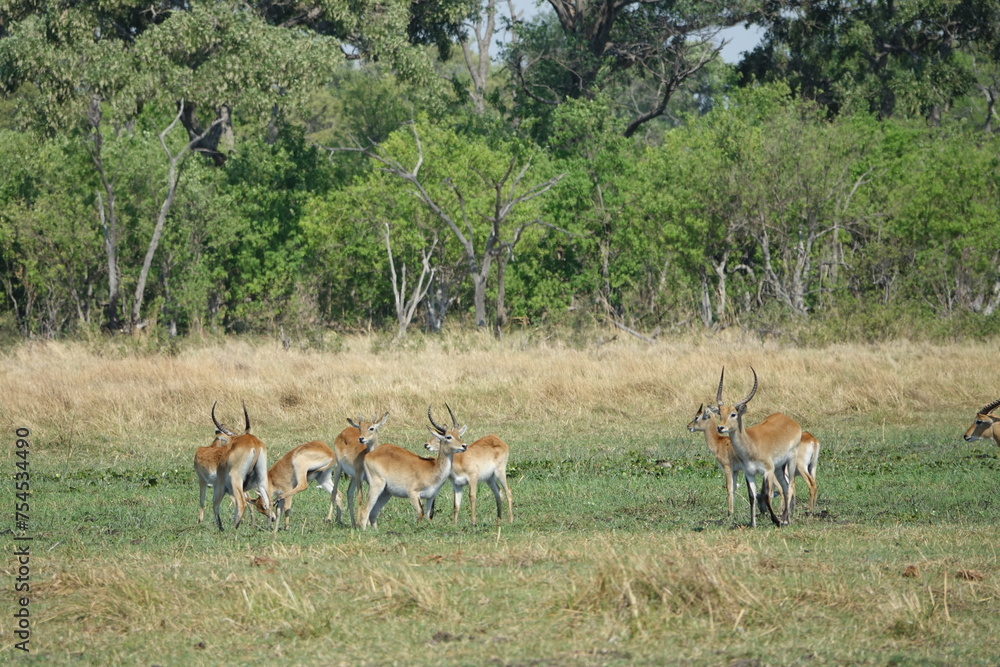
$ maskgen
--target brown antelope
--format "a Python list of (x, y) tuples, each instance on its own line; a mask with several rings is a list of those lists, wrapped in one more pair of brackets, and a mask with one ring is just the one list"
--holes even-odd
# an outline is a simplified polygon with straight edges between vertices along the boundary
[[(502, 487), (507, 500), (509, 521), (513, 523), (512, 497), (506, 478), (506, 468), (509, 455), (509, 446), (496, 435), (487, 435), (468, 445), (466, 451), (454, 455), (450, 479), (455, 492), (454, 502), (453, 523), (457, 523), (464, 487), (469, 486), (472, 524), (476, 525), (476, 504), (478, 482), (485, 482), (493, 492), (496, 501), (498, 521), (502, 519), (502, 501), (499, 487)], [(423, 445), (428, 451), (435, 452), (439, 451), (439, 441), (437, 435), (432, 431), (433, 437)], [(431, 499), (429, 515), (433, 515), (434, 500)]]
[(794, 474), (803, 478), (806, 482), (809, 489), (809, 512), (813, 514), (818, 494), (818, 488), (816, 480), (816, 472), (820, 447), (818, 439), (808, 431), (803, 431), (800, 442)]
[(342, 511), (339, 494), (337, 490), (341, 476), (346, 474), (350, 479), (347, 494), (351, 526), (357, 528), (355, 499), (365, 475), (364, 464), (365, 457), (378, 446), (378, 433), (390, 414), (386, 411), (380, 420), (376, 417), (370, 420), (363, 419), (359, 416), (357, 423), (348, 418), (349, 427), (343, 430), (335, 439), (334, 446), (336, 465), (333, 472), (334, 486), (333, 493), (336, 505), (337, 522), (342, 524)]
[(1000, 422), (1000, 417), (990, 414), (995, 409), (1000, 405), (1000, 399), (997, 400), (984, 406), (977, 414), (974, 421), (964, 435), (964, 439), (969, 442), (992, 437), (995, 443), (1000, 447), (1000, 427), (995, 426)]
[[(724, 473), (728, 500), (728, 511), (731, 516), (734, 512), (734, 492), (739, 472), (743, 470), (739, 457), (737, 456), (728, 436), (719, 435), (711, 408), (701, 405), (694, 418), (687, 427), (690, 432), (704, 432), (709, 449), (715, 456)], [(810, 491), (810, 512), (814, 511), (818, 491), (815, 476), (820, 446), (818, 440), (810, 433), (804, 431), (800, 441), (798, 461), (795, 470), (795, 475), (801, 476), (805, 479)], [(782, 467), (782, 474), (787, 474), (787, 469)]]
[[(741, 401), (731, 406), (722, 405), (723, 371), (716, 396), (719, 419), (717, 430), (720, 435), (729, 435), (732, 446), (742, 463), (747, 482), (750, 501), (751, 528), (756, 526), (756, 475), (763, 475), (762, 496), (757, 502), (763, 501), (775, 525), (780, 526), (790, 521), (790, 508), (794, 495), (794, 486), (789, 481), (794, 478), (802, 430), (799, 424), (783, 413), (774, 413), (757, 425), (747, 428), (743, 422), (747, 405), (757, 392), (758, 382), (756, 374), (751, 366), (755, 382), (749, 394)], [(769, 489), (778, 489), (782, 499), (782, 516), (780, 521), (772, 509)], [(788, 470), (779, 477), (775, 471), (786, 466)]]
[(466, 451), (467, 445), (460, 439), (467, 427), (459, 426), (449, 406), (453, 424), (449, 429), (434, 423), (429, 406), (428, 418), (434, 428), (433, 433), (439, 444), (437, 459), (423, 458), (408, 450), (386, 443), (371, 452), (364, 458), (364, 468), (369, 484), (369, 496), (362, 522), (362, 528), (377, 527), (377, 517), (390, 497), (409, 498), (417, 513), (418, 524), (424, 516), (421, 500), (426, 501), (429, 510), (432, 500), (451, 473), (454, 455)]
[(322, 441), (312, 441), (293, 448), (267, 470), (268, 490), (272, 505), (270, 514), (265, 507), (263, 498), (259, 496), (250, 501), (258, 511), (268, 516), (274, 524), (274, 530), (277, 531), (282, 514), (285, 518), (285, 529), (288, 529), (293, 496), (306, 489), (310, 481), (315, 481), (318, 487), (330, 493), (330, 508), (325, 521), (331, 521), (334, 507), (334, 485), (332, 477), (336, 459), (333, 451)]
[(704, 432), (708, 448), (716, 458), (723, 471), (726, 485), (728, 513), (731, 517), (734, 513), (734, 493), (739, 473), (743, 470), (742, 462), (733, 448), (728, 436), (720, 435), (711, 408), (706, 408), (703, 403), (698, 410), (694, 418), (687, 426), (690, 432)]
[(250, 424), (248, 414), (244, 402), (245, 432), (241, 435), (237, 435), (218, 422), (215, 416), (213, 403), (212, 418), (217, 430), (228, 437), (229, 443), (219, 460), (216, 484), (213, 488), (213, 498), (214, 512), (219, 530), (223, 530), (219, 507), (225, 495), (231, 495), (235, 502), (234, 527), (238, 528), (248, 501), (244, 489), (254, 485), (262, 499), (265, 514), (270, 514), (270, 501), (267, 488), (267, 468), (266, 447), (262, 441), (250, 433)]
[(217, 428), (215, 434), (215, 438), (210, 445), (196, 449), (194, 459), (194, 467), (200, 487), (200, 496), (198, 516), (199, 524), (203, 521), (204, 508), (207, 486), (215, 487), (217, 483), (217, 476), (219, 464), (229, 445), (229, 436)]

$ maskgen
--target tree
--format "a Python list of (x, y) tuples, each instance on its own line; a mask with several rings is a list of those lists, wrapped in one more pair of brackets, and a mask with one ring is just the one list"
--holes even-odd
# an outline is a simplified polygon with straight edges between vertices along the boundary
[[(0, 42), (0, 85), (18, 98), (21, 122), (53, 133), (67, 130), (85, 138), (103, 192), (97, 204), (107, 262), (108, 298), (105, 317), (108, 328), (118, 329), (121, 266), (118, 246), (121, 236), (117, 207), (116, 172), (104, 159), (107, 124), (118, 140), (134, 136), (138, 120), (147, 108), (175, 108), (187, 126), (190, 147), (173, 156), (161, 136), (170, 176), (142, 267), (138, 269), (137, 290), (131, 307), (130, 326), (139, 324), (146, 279), (177, 189), (180, 165), (189, 150), (206, 152), (222, 165), (231, 108), (238, 108), (246, 119), (266, 120), (280, 101), (288, 101), (290, 89), (321, 76), (331, 62), (328, 49), (317, 49), (317, 40), (267, 24), (237, 3), (206, 3), (163, 7), (162, 17), (126, 2), (109, 7), (54, 2), (33, 13), (25, 11)], [(195, 108), (207, 105), (217, 110), (205, 128), (196, 123)]]
[(912, 298), (927, 305), (938, 315), (949, 316), (964, 312), (988, 316), (1000, 308), (1000, 245), (996, 241), (1000, 231), (1000, 214), (996, 205), (1000, 190), (1000, 165), (997, 160), (998, 139), (994, 137), (985, 142), (974, 134), (938, 133), (930, 132), (921, 142), (920, 149), (903, 157), (904, 178), (897, 182), (899, 207), (896, 214), (886, 227), (883, 243), (889, 247), (901, 247), (905, 251), (901, 279)]
[[(423, 126), (432, 150), (428, 167), (430, 175), (420, 173), (425, 157), (420, 133), (415, 122), (409, 128), (414, 143), (404, 146), (401, 132), (382, 146), (337, 149), (361, 152), (381, 165), (382, 170), (412, 187), (413, 196), (433, 213), (459, 243), (473, 288), (473, 298), (476, 326), (487, 327), (486, 304), (487, 283), (494, 261), (497, 266), (496, 328), (502, 327), (506, 320), (505, 270), (515, 248), (530, 227), (547, 225), (529, 204), (564, 178), (562, 174), (532, 184), (524, 182), (532, 167), (533, 157), (515, 145), (501, 141), (493, 147), (483, 140), (464, 143), (458, 135), (430, 126)], [(403, 160), (413, 161), (413, 168), (404, 166)], [(408, 157), (393, 157), (408, 152)]]
[(643, 78), (648, 84), (636, 90), (644, 93), (641, 100), (622, 108), (629, 115), (622, 134), (630, 137), (643, 125), (663, 115), (672, 97), (717, 58), (722, 46), (713, 41), (721, 27), (737, 24), (748, 16), (738, 5), (678, 1), (648, 2), (641, 0), (548, 0), (555, 15), (542, 14), (536, 20), (518, 25), (517, 40), (506, 49), (505, 58), (522, 105), (528, 115), (543, 115), (542, 110), (560, 105), (570, 99), (589, 98), (599, 91), (627, 88), (630, 81)]
[(176, 196), (182, 168), (187, 157), (198, 146), (202, 139), (223, 121), (219, 118), (201, 134), (194, 137), (176, 153), (169, 148), (165, 138), (184, 115), (185, 111), (184, 100), (179, 103), (178, 112), (174, 119), (159, 135), (159, 142), (168, 160), (167, 187), (136, 283), (135, 294), (133, 299), (130, 323), (130, 329), (134, 331), (143, 328), (140, 319), (145, 296), (146, 284), (154, 256), (159, 246), (165, 224)]
[(598, 95), (594, 101), (572, 100), (562, 105), (553, 115), (552, 146), (561, 166), (569, 175), (559, 194), (559, 206), (553, 213), (562, 226), (573, 231), (584, 247), (591, 289), (604, 315), (616, 322), (622, 322), (634, 293), (629, 290), (641, 280), (638, 264), (650, 251), (649, 243), (643, 242), (641, 250), (631, 244), (640, 237), (649, 240), (641, 221), (629, 215), (629, 204), (637, 194), (632, 185), (638, 174), (640, 160), (635, 145), (622, 137), (621, 127), (611, 110), (611, 101), (606, 95)]
[(761, 15), (757, 22), (767, 28), (763, 42), (739, 65), (747, 82), (785, 80), (805, 98), (817, 101), (833, 115), (847, 108), (874, 113), (879, 117), (924, 117), (937, 123), (956, 101), (974, 91), (977, 81), (972, 54), (977, 53), (979, 65), (987, 52), (994, 61), (1000, 32), (1000, 5), (990, 0), (848, 3), (831, 0), (820, 2), (784, 2), (781, 11)]
[(436, 270), (430, 266), (430, 259), (437, 242), (437, 238), (432, 245), (421, 249), (422, 270), (416, 284), (412, 286), (412, 293), (407, 294), (406, 263), (401, 264), (401, 278), (397, 278), (397, 274), (391, 245), (389, 224), (385, 223), (385, 242), (389, 263), (390, 275), (395, 304), (396, 315), (398, 324), (397, 339), (402, 338), (412, 319), (416, 308), (426, 295), (433, 281)]
[(101, 316), (98, 293), (100, 288), (100, 231), (86, 222), (94, 216), (93, 175), (81, 146), (65, 137), (47, 139), (36, 134), (0, 130), (0, 272), (4, 293), (4, 328), (24, 337), (61, 335), (98, 321)]

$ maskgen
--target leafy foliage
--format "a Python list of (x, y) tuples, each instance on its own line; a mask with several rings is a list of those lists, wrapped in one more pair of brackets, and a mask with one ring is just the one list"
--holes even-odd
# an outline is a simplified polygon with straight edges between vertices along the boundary
[[(820, 3), (548, 2), (547, 10), (490, 35), (500, 4), (449, 0), (421, 3), (326, 0), (319, 2), (35, 2), (7, 0), (0, 35), (0, 266), (4, 291), (0, 325), (6, 336), (57, 336), (148, 327), (158, 336), (207, 332), (266, 332), (309, 339), (324, 329), (390, 328), (398, 315), (384, 235), (390, 235), (394, 267), (412, 282), (428, 263), (435, 280), (417, 312), (426, 330), (439, 331), (447, 321), (503, 329), (511, 323), (585, 326), (599, 320), (645, 336), (672, 328), (741, 326), (816, 341), (839, 337), (990, 335), (996, 331), (1000, 292), (996, 103), (1000, 96), (995, 2)], [(765, 41), (736, 69), (718, 61), (715, 31), (745, 20), (767, 27)], [(505, 34), (492, 67), (482, 69), (480, 50)]]

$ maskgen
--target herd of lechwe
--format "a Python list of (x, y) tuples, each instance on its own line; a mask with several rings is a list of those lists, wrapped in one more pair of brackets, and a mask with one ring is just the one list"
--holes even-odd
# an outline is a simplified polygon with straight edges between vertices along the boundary
[[(245, 431), (239, 436), (217, 420), (213, 404), (211, 415), (216, 429), (214, 442), (195, 451), (194, 465), (200, 486), (199, 522), (203, 521), (206, 487), (213, 486), (213, 507), (218, 528), (223, 528), (219, 510), (223, 498), (229, 494), (235, 503), (234, 525), (238, 527), (248, 504), (269, 517), (276, 531), (283, 513), (287, 529), (293, 496), (306, 489), (311, 482), (330, 493), (331, 503), (326, 520), (331, 520), (336, 506), (337, 521), (342, 523), (342, 503), (338, 485), (343, 476), (348, 476), (347, 502), (352, 526), (357, 527), (356, 501), (362, 482), (368, 482), (368, 498), (360, 520), (361, 528), (376, 527), (379, 513), (390, 497), (410, 498), (419, 520), (433, 515), (434, 499), (446, 480), (450, 479), (455, 489), (454, 520), (456, 524), (464, 487), (469, 485), (472, 522), (476, 521), (477, 483), (487, 482), (496, 500), (498, 521), (502, 515), (501, 486), (506, 499), (509, 520), (513, 521), (513, 504), (506, 477), (509, 448), (498, 436), (488, 435), (467, 445), (462, 439), (467, 427), (460, 425), (450, 407), (451, 426), (440, 425), (433, 419), (432, 408), (428, 408), (430, 439), (423, 445), (427, 450), (438, 453), (436, 458), (422, 457), (406, 449), (387, 443), (379, 444), (379, 431), (388, 419), (388, 413), (371, 419), (346, 420), (349, 425), (335, 439), (333, 448), (320, 441), (313, 441), (294, 447), (268, 469), (266, 445), (251, 433), (249, 416), (244, 403)], [(256, 490), (256, 497), (250, 498), (250, 490)]]
[[(335, 507), (338, 524), (342, 522), (342, 498), (337, 486), (344, 476), (348, 477), (347, 502), (352, 526), (357, 527), (356, 509), (363, 481), (368, 483), (368, 495), (360, 519), (361, 528), (376, 527), (379, 513), (391, 497), (408, 498), (416, 511), (418, 521), (433, 516), (434, 499), (449, 478), (455, 490), (453, 522), (457, 523), (464, 487), (469, 486), (472, 523), (476, 522), (477, 483), (486, 482), (495, 496), (498, 522), (502, 516), (501, 486), (506, 499), (508, 519), (513, 522), (513, 503), (505, 475), (510, 447), (498, 437), (490, 434), (467, 445), (462, 439), (467, 427), (460, 424), (448, 405), (451, 427), (435, 423), (430, 406), (427, 413), (431, 437), (423, 446), (438, 456), (425, 458), (390, 443), (379, 444), (379, 431), (388, 419), (388, 413), (368, 419), (347, 420), (349, 425), (336, 437), (333, 448), (318, 440), (294, 447), (268, 469), (266, 445), (251, 433), (249, 417), (244, 403), (245, 432), (238, 435), (216, 420), (214, 404), (211, 413), (216, 429), (212, 444), (196, 449), (194, 465), (200, 486), (199, 523), (203, 520), (206, 488), (213, 486), (213, 509), (219, 530), (223, 528), (219, 510), (223, 498), (229, 494), (235, 503), (234, 525), (238, 527), (248, 504), (268, 517), (277, 531), (283, 513), (287, 529), (293, 497), (314, 482), (331, 495), (327, 521), (331, 521)], [(747, 406), (758, 390), (758, 376), (752, 367), (753, 385), (746, 397), (731, 405), (723, 402), (724, 369), (720, 377), (714, 405), (702, 405), (687, 427), (692, 433), (701, 431), (724, 473), (730, 516), (734, 514), (734, 491), (739, 473), (745, 477), (750, 507), (750, 526), (755, 527), (757, 510), (767, 511), (776, 526), (786, 525), (794, 508), (794, 476), (801, 476), (808, 484), (810, 513), (814, 510), (818, 492), (816, 473), (820, 442), (786, 414), (774, 413), (751, 427), (744, 423)], [(967, 441), (991, 438), (1000, 446), (1000, 416), (989, 414), (1000, 405), (1000, 398), (982, 408), (964, 436)], [(775, 492), (780, 498), (780, 517), (775, 513), (770, 500)], [(764, 478), (758, 494), (756, 476)]]

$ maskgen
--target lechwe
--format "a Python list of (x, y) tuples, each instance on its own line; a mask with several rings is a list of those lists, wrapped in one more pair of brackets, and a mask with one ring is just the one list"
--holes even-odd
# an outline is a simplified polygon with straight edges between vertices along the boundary
[(277, 461), (267, 472), (268, 490), (272, 503), (272, 508), (270, 513), (265, 509), (263, 499), (258, 496), (251, 501), (257, 510), (270, 518), (274, 524), (274, 530), (277, 531), (283, 513), (285, 518), (285, 529), (288, 529), (293, 496), (307, 488), (310, 482), (315, 481), (318, 487), (330, 493), (330, 506), (326, 519), (327, 523), (332, 520), (335, 495), (332, 476), (335, 462), (334, 452), (322, 441), (312, 441), (293, 448)]
[[(701, 405), (694, 418), (687, 426), (689, 432), (704, 432), (708, 447), (716, 458), (724, 473), (727, 492), (729, 514), (734, 515), (734, 490), (737, 485), (738, 474), (743, 470), (741, 461), (733, 448), (729, 437), (720, 435), (711, 409)], [(817, 485), (815, 477), (820, 447), (818, 440), (810, 433), (804, 431), (800, 440), (799, 453), (794, 474), (806, 480), (810, 494), (809, 509), (813, 513), (817, 496)], [(782, 474), (787, 474), (787, 467), (782, 467)]]
[[(219, 428), (225, 428), (224, 426), (216, 427), (215, 438), (210, 445), (197, 448), (194, 457), (194, 467), (200, 487), (200, 495), (198, 515), (198, 522), (202, 523), (203, 519), (207, 487), (215, 487), (217, 483), (218, 468), (222, 458), (228, 449), (230, 436)], [(215, 405), (213, 405), (213, 418)]]
[(246, 407), (244, 402), (245, 432), (238, 436), (218, 422), (215, 417), (213, 404), (212, 418), (218, 431), (229, 437), (229, 443), (219, 461), (216, 483), (213, 488), (213, 500), (214, 512), (219, 530), (223, 530), (219, 507), (225, 495), (231, 495), (235, 501), (234, 526), (238, 528), (247, 504), (245, 489), (254, 486), (262, 500), (265, 513), (270, 513), (270, 502), (267, 487), (267, 466), (266, 447), (262, 441), (250, 433), (250, 423)]
[(809, 512), (813, 514), (818, 494), (818, 484), (816, 480), (816, 473), (820, 448), (820, 443), (814, 435), (807, 431), (802, 432), (794, 474), (803, 478), (806, 482), (809, 489)]
[(742, 462), (733, 447), (728, 436), (720, 435), (712, 411), (703, 404), (698, 410), (694, 418), (687, 426), (690, 432), (704, 432), (707, 446), (716, 458), (724, 474), (727, 497), (728, 513), (731, 517), (734, 513), (734, 491), (737, 484), (738, 475), (743, 469)]
[(362, 528), (377, 527), (377, 517), (390, 497), (409, 498), (417, 513), (418, 523), (424, 516), (421, 500), (427, 501), (428, 510), (432, 500), (451, 473), (454, 455), (465, 451), (467, 446), (461, 439), (467, 427), (460, 427), (449, 407), (453, 422), (452, 428), (446, 428), (435, 423), (429, 406), (428, 418), (434, 428), (432, 432), (438, 441), (438, 455), (436, 459), (423, 458), (408, 450), (387, 443), (370, 452), (364, 459), (364, 468), (369, 484), (369, 496), (362, 520)]
[(969, 442), (992, 437), (995, 443), (1000, 447), (1000, 427), (996, 427), (1000, 421), (1000, 417), (990, 413), (1000, 405), (1000, 398), (983, 407), (977, 414), (974, 421), (964, 435), (964, 439)]
[(333, 473), (334, 487), (333, 495), (335, 499), (338, 523), (342, 523), (342, 511), (339, 494), (337, 489), (342, 475), (347, 475), (350, 479), (347, 493), (351, 526), (357, 528), (355, 499), (364, 477), (364, 461), (367, 455), (378, 446), (378, 431), (386, 423), (389, 413), (385, 412), (381, 419), (376, 417), (370, 420), (363, 419), (359, 416), (357, 423), (348, 418), (349, 427), (343, 430), (335, 439), (334, 448), (336, 463)]
[[(794, 486), (788, 481), (794, 478), (802, 431), (800, 425), (783, 413), (774, 413), (757, 425), (747, 428), (744, 423), (745, 408), (757, 391), (758, 381), (755, 370), (751, 367), (754, 379), (753, 388), (743, 400), (731, 406), (723, 405), (722, 398), (724, 371), (721, 375), (716, 397), (719, 420), (717, 430), (720, 435), (728, 435), (733, 448), (742, 463), (747, 482), (750, 499), (750, 527), (756, 527), (756, 505), (763, 501), (775, 525), (780, 526), (790, 521), (790, 508), (794, 495)], [(779, 489), (782, 501), (781, 520), (775, 514), (769, 498), (769, 489)], [(755, 479), (757, 475), (764, 475), (763, 497), (754, 502), (757, 496)], [(787, 466), (787, 472), (779, 477), (775, 471)]]
[[(468, 445), (466, 451), (454, 454), (450, 479), (455, 492), (453, 518), (453, 523), (457, 523), (464, 488), (469, 485), (471, 516), (472, 523), (476, 525), (476, 506), (478, 482), (485, 482), (493, 492), (496, 504), (498, 521), (502, 519), (502, 503), (500, 489), (501, 485), (507, 501), (509, 521), (513, 523), (512, 497), (506, 478), (506, 468), (509, 456), (509, 446), (496, 435), (487, 435)], [(436, 433), (432, 431), (432, 438), (423, 445), (428, 451), (435, 452), (439, 451), (439, 441)], [(434, 500), (431, 499), (429, 515), (433, 515)]]

